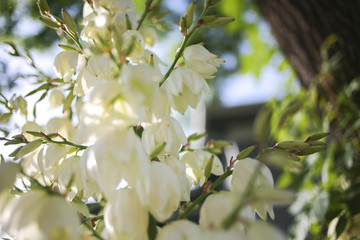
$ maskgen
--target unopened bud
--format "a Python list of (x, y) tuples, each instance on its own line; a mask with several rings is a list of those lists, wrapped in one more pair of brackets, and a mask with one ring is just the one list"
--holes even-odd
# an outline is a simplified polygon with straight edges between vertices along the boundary
[(318, 152), (325, 150), (326, 150), (326, 145), (319, 145), (315, 146), (309, 146), (308, 148), (302, 149), (298, 151), (297, 155), (302, 156), (308, 155)]
[(319, 133), (315, 134), (307, 138), (306, 142), (314, 141), (319, 140), (330, 135), (330, 133)]
[(181, 33), (185, 36), (187, 36), (187, 34), (186, 21), (184, 17), (182, 17), (179, 22), (179, 29)]
[(184, 16), (185, 22), (185, 26), (188, 30), (192, 24), (194, 15), (195, 5), (196, 7), (195, 2), (192, 2), (187, 9), (185, 14)]
[(298, 150), (306, 148), (310, 146), (310, 144), (306, 142), (296, 141), (285, 141), (276, 144), (277, 148), (289, 150)]
[(214, 155), (212, 155), (208, 161), (205, 168), (204, 175), (207, 180), (210, 177), (212, 170), (214, 158)]
[(236, 159), (239, 160), (244, 158), (248, 156), (256, 147), (254, 144), (253, 146), (251, 146), (243, 150), (237, 155)]

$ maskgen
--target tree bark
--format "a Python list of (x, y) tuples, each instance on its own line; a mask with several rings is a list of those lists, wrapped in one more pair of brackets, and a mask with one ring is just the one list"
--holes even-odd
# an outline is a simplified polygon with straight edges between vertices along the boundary
[(325, 40), (332, 35), (336, 37), (337, 41), (329, 48), (327, 52), (330, 58), (336, 53), (340, 54), (341, 59), (335, 69), (331, 69), (331, 74), (326, 78), (325, 85), (323, 85), (324, 91), (331, 98), (335, 98), (337, 93), (345, 83), (346, 85), (356, 77), (360, 76), (360, 1), (354, 0), (256, 0), (258, 6), (262, 14), (271, 26), (274, 34), (277, 39), (281, 49), (294, 68), (298, 75), (302, 84), (308, 88), (320, 73), (324, 72), (324, 64), (326, 61), (322, 55), (321, 50)]

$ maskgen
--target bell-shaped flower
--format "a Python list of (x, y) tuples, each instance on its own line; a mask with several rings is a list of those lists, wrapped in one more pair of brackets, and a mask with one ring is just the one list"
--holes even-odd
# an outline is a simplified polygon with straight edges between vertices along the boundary
[(179, 205), (181, 194), (181, 185), (178, 178), (176, 174), (170, 167), (163, 163), (154, 161), (150, 165), (149, 172), (142, 177), (136, 186), (136, 189), (140, 197), (140, 199), (143, 205), (147, 206), (148, 210), (154, 217), (158, 222), (163, 222), (169, 218), (178, 207)]
[[(210, 195), (205, 201), (201, 208), (200, 212), (200, 216), (199, 223), (203, 230), (218, 230), (222, 229), (222, 225), (224, 220), (233, 212), (239, 201), (238, 195), (227, 191), (222, 191), (215, 194)], [(244, 233), (245, 227), (241, 222), (250, 222), (256, 220), (252, 210), (249, 206), (244, 206), (237, 214), (237, 218), (236, 222), (232, 225), (230, 229), (239, 232)]]
[(91, 103), (97, 103), (108, 102), (111, 100), (119, 93), (119, 84), (113, 78), (112, 72), (113, 73), (112, 69), (114, 65), (113, 61), (109, 57), (104, 56), (100, 57), (94, 57), (89, 60), (82, 74), (81, 79), (81, 84), (85, 95)]
[(76, 72), (77, 67), (78, 63), (78, 59), (79, 53), (75, 51), (71, 50), (68, 50), (61, 52), (55, 57), (54, 66), (55, 72), (58, 78), (60, 78), (64, 80), (64, 82), (70, 82), (72, 77)]
[(147, 209), (141, 203), (137, 194), (135, 190), (131, 188), (124, 188), (116, 190), (116, 191), (113, 197), (109, 199), (104, 209), (104, 216), (105, 228), (107, 232), (109, 239), (127, 239), (140, 240), (147, 239), (148, 215)]
[[(274, 184), (273, 178), (271, 172), (267, 166), (263, 164), (259, 161), (251, 158), (246, 158), (236, 162), (234, 166), (231, 182), (231, 190), (239, 193), (243, 194), (248, 185), (252, 184), (256, 192), (256, 188), (273, 188)], [(267, 219), (267, 212), (273, 220), (274, 218), (274, 213), (272, 204), (272, 200), (264, 200), (262, 201), (257, 201), (253, 203), (250, 203), (252, 207), (258, 214), (262, 219)], [(255, 170), (260, 163), (260, 170), (255, 178), (255, 182), (250, 182)]]
[(158, 37), (154, 29), (150, 27), (144, 26), (140, 28), (140, 33), (142, 34), (145, 44), (149, 49), (157, 42), (158, 38)]
[(215, 175), (219, 175), (223, 174), (223, 168), (220, 159), (216, 156), (206, 151), (200, 150), (195, 150), (197, 151), (188, 152), (184, 154), (181, 158), (181, 161), (185, 164), (186, 168), (186, 173), (188, 178), (192, 185), (196, 186), (199, 182), (201, 187), (204, 183), (205, 183), (206, 179), (205, 173), (208, 163), (213, 156), (213, 163), (211, 169), (211, 173)]
[(189, 68), (178, 68), (173, 70), (168, 78), (164, 84), (165, 86), (169, 101), (172, 107), (177, 111), (182, 114), (186, 111), (189, 106), (196, 108), (200, 100), (201, 95), (203, 91), (207, 92), (209, 95), (211, 92), (208, 85), (203, 77), (197, 72)]
[(247, 233), (246, 240), (260, 240), (258, 239), (270, 240), (274, 239), (279, 240), (283, 240), (287, 239), (284, 234), (280, 230), (266, 222), (257, 221), (257, 222), (252, 223), (249, 228)]
[(166, 153), (173, 156), (177, 156), (181, 146), (185, 145), (187, 141), (186, 142), (186, 137), (184, 132), (181, 126), (177, 120), (171, 117), (169, 120), (164, 120), (160, 122), (149, 124), (143, 125), (144, 129), (142, 136), (142, 140), (144, 147), (145, 151), (149, 154), (154, 150), (154, 148), (160, 144), (165, 143), (165, 146), (163, 150), (160, 154), (162, 155)]
[(143, 105), (151, 107), (154, 100), (155, 93), (158, 91), (158, 84), (162, 77), (161, 73), (156, 69), (150, 66), (145, 64), (137, 65), (132, 65), (128, 64), (123, 67), (120, 79), (121, 79), (121, 83), (124, 89), (125, 98), (131, 103), (137, 102)]
[(161, 229), (160, 229), (158, 233), (157, 240), (166, 240), (170, 239), (175, 240), (195, 240), (202, 239), (202, 232), (199, 226), (199, 225), (196, 224), (192, 222), (185, 220), (179, 220), (169, 223)]
[(52, 91), (50, 95), (49, 102), (50, 100), (50, 107), (54, 108), (57, 107), (61, 106), (64, 102), (65, 98), (63, 92), (61, 90), (57, 89), (56, 89)]
[(186, 176), (186, 169), (184, 163), (177, 158), (173, 156), (171, 156), (165, 155), (162, 159), (161, 157), (161, 162), (165, 163), (168, 166), (174, 171), (178, 179), (181, 186), (180, 188), (181, 192), (181, 196), (180, 200), (183, 201), (190, 201), (191, 184), (190, 183)]
[(224, 230), (218, 229), (220, 230), (216, 230), (208, 231), (210, 230), (204, 231), (203, 235), (201, 239), (206, 240), (217, 240), (221, 239), (232, 240), (247, 240), (247, 239), (243, 233), (235, 230)]
[(19, 168), (18, 164), (17, 164), (13, 162), (2, 162), (1, 160), (0, 165), (0, 195), (2, 191), (9, 190), (11, 186), (15, 183), (17, 173), (18, 173), (20, 169)]
[(25, 137), (28, 141), (32, 141), (36, 139), (36, 137), (26, 132), (28, 131), (41, 132), (39, 131), (44, 132), (44, 128), (40, 126), (37, 123), (29, 121), (25, 123), (22, 128), (22, 131)]
[(68, 118), (64, 118), (56, 117), (49, 120), (46, 126), (46, 133), (58, 133), (69, 141), (73, 141), (75, 132), (75, 128), (72, 124), (71, 120)]
[(53, 195), (49, 195), (44, 191), (34, 190), (23, 194), (9, 202), (3, 213), (3, 230), (16, 239), (37, 239), (41, 240), (50, 239), (66, 239), (73, 240), (78, 239), (79, 234), (78, 230), (80, 223), (77, 212), (61, 197)]
[(88, 174), (98, 185), (101, 191), (107, 198), (111, 197), (115, 190), (123, 179), (131, 186), (135, 185), (139, 177), (147, 174), (149, 161), (143, 149), (140, 138), (134, 133), (132, 129), (125, 129), (123, 130), (116, 130), (97, 140), (94, 145), (87, 148), (84, 152), (87, 152), (86, 156), (83, 155), (81, 161), (85, 161)]
[(215, 76), (211, 76), (216, 72), (218, 67), (223, 63), (224, 63), (224, 60), (223, 60), (217, 56), (209, 52), (206, 48), (199, 44), (195, 44), (197, 45), (193, 45), (186, 47), (183, 54), (184, 60), (187, 66), (201, 74), (205, 79), (210, 79), (214, 77)]
[(68, 200), (72, 200), (79, 191), (83, 189), (82, 173), (81, 168), (80, 161), (80, 157), (78, 156), (73, 156), (68, 158), (61, 162), (61, 164), (56, 168), (55, 175), (55, 179), (56, 179), (61, 193), (65, 194)]

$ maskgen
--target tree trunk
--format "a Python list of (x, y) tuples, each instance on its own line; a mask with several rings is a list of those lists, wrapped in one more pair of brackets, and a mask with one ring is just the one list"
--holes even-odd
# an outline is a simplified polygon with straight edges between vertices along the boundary
[(256, 0), (260, 11), (270, 24), (281, 49), (294, 68), (298, 75), (302, 84), (307, 88), (314, 81), (319, 74), (324, 72), (324, 64), (326, 61), (320, 52), (326, 39), (330, 36), (336, 36), (336, 43), (329, 48), (327, 52), (330, 58), (336, 53), (340, 54), (341, 60), (335, 69), (330, 69), (331, 73), (327, 78), (323, 86), (324, 94), (328, 95), (331, 100), (335, 100), (336, 95), (343, 85), (348, 83), (356, 77), (360, 76), (360, 1), (354, 0)]

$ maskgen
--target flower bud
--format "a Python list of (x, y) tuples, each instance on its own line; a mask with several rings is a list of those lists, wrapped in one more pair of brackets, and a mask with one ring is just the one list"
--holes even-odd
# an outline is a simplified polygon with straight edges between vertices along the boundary
[(276, 146), (281, 149), (292, 150), (298, 150), (306, 148), (310, 146), (310, 144), (306, 142), (296, 141), (282, 141), (284, 142), (277, 143)]
[(192, 25), (194, 15), (195, 5), (196, 7), (195, 2), (191, 2), (191, 3), (188, 7), (184, 16), (185, 23), (185, 27), (186, 29), (190, 28), (191, 24)]
[(61, 90), (57, 89), (53, 90), (50, 96), (50, 107), (54, 107), (53, 108), (61, 106), (63, 103), (65, 98), (63, 92)]

